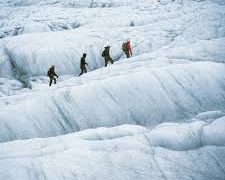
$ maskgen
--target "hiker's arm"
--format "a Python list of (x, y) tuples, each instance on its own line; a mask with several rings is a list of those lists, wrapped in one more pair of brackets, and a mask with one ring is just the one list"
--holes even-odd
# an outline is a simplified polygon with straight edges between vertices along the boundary
[(54, 72), (54, 77), (55, 75), (58, 79), (58, 75)]

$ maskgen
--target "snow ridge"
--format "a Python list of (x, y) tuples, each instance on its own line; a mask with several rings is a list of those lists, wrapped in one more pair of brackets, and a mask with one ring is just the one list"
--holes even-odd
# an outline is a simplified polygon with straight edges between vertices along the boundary
[[(225, 4), (223, 0), (191, 0), (160, 0), (136, 1), (124, 0), (119, 3), (115, 0), (106, 1), (98, 0), (39, 0), (0, 0), (0, 129), (0, 180), (102, 180), (130, 180), (193, 179), (202, 180), (225, 180), (225, 54)], [(105, 68), (101, 54), (106, 45), (112, 46), (110, 53), (115, 63)], [(49, 80), (46, 74), (48, 69), (53, 63), (56, 67), (56, 71), (59, 76), (56, 85), (48, 86)], [(121, 44), (130, 37), (134, 55), (127, 60), (121, 49)], [(87, 52), (88, 72), (79, 77), (80, 69), (80, 57)]]

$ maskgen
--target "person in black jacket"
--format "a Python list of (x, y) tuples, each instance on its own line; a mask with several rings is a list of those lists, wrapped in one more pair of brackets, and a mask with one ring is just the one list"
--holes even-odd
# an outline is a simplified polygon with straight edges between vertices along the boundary
[(55, 75), (58, 79), (58, 76), (55, 72), (55, 65), (52, 65), (49, 69), (47, 74), (50, 79), (49, 86), (51, 86), (53, 80), (54, 80), (54, 84), (56, 84), (56, 80)]
[(111, 57), (110, 56), (109, 52), (110, 50), (110, 46), (106, 46), (108, 47), (105, 47), (105, 49), (102, 53), (102, 57), (104, 57), (105, 61), (105, 68), (107, 65), (109, 61), (112, 65), (114, 63)]
[(80, 61), (80, 65), (81, 73), (79, 75), (80, 77), (83, 73), (87, 73), (86, 65), (88, 65), (88, 63), (86, 63), (85, 59), (86, 57), (86, 53), (84, 53)]

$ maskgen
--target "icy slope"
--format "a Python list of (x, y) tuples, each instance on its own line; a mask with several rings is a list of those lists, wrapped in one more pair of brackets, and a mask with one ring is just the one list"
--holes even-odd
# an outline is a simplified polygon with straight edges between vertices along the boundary
[[(125, 123), (139, 124), (147, 126), (167, 121), (187, 119), (200, 112), (211, 110), (223, 110), (224, 106), (224, 56), (223, 52), (225, 25), (224, 5), (209, 1), (200, 2), (194, 1), (164, 1), (160, 3), (153, 1), (133, 6), (112, 8), (88, 8), (73, 9), (63, 7), (61, 3), (52, 6), (50, 1), (41, 2), (33, 1), (27, 6), (21, 1), (20, 7), (12, 7), (8, 4), (2, 5), (5, 10), (1, 12), (7, 19), (0, 29), (4, 30), (4, 27), (10, 27), (9, 23), (21, 22), (31, 24), (35, 22), (44, 23), (60, 20), (64, 21), (69, 17), (73, 18), (73, 12), (77, 18), (82, 18), (84, 22), (83, 26), (73, 30), (61, 32), (52, 32), (44, 33), (41, 28), (31, 29), (31, 32), (41, 32), (43, 33), (27, 34), (28, 30), (23, 32), (26, 34), (15, 37), (4, 38), (0, 43), (1, 64), (0, 68), (2, 77), (0, 86), (1, 94), (1, 125), (4, 129), (1, 136), (1, 142), (19, 138), (42, 137), (63, 134), (91, 127), (106, 126), (113, 126)], [(112, 46), (111, 54), (113, 58), (120, 61), (112, 67), (98, 70), (80, 78), (61, 78), (60, 83), (52, 92), (47, 86), (47, 78), (39, 77), (45, 75), (50, 64), (55, 64), (58, 75), (75, 75), (79, 73), (79, 61), (83, 51), (88, 53), (87, 61), (92, 71), (104, 65), (101, 55), (103, 47), (108, 44)], [(132, 37), (132, 43), (134, 47), (134, 57), (128, 61), (121, 58), (121, 43), (128, 37)], [(205, 61), (222, 62), (220, 63), (191, 63), (191, 61)], [(50, 8), (44, 12), (39, 12), (40, 7)], [(93, 109), (93, 103), (100, 103), (96, 106), (97, 112)], [(22, 131), (16, 127), (15, 122), (19, 125)], [(39, 119), (39, 114), (44, 114), (43, 118)], [(6, 97), (15, 94), (21, 95), (10, 97)], [(21, 11), (27, 12), (25, 16)], [(23, 88), (28, 86), (31, 90)], [(120, 13), (120, 17), (115, 15)]]
[[(90, 73), (80, 78), (73, 78), (66, 80), (52, 90), (42, 90), (31, 94), (21, 95), (21, 100), (17, 100), (18, 96), (7, 98), (1, 98), (2, 102), (0, 117), (1, 117), (0, 126), (2, 130), (0, 133), (0, 141), (5, 141), (35, 137), (46, 137), (64, 134), (88, 128), (93, 128), (101, 126), (114, 126), (122, 124), (136, 124), (146, 126), (153, 126), (160, 123), (177, 120), (181, 121), (192, 117), (198, 113), (210, 110), (224, 110), (225, 106), (225, 77), (220, 75), (225, 71), (225, 65), (217, 63), (205, 62), (192, 63), (151, 68), (147, 66), (135, 67), (136, 62), (131, 62), (127, 61), (127, 64), (133, 63), (133, 70), (127, 71), (121, 69), (119, 64)], [(76, 81), (81, 81), (81, 84), (75, 85)], [(104, 79), (101, 79), (105, 74), (109, 74)], [(121, 75), (120, 72), (127, 72)]]
[(163, 124), (151, 130), (146, 129), (138, 126), (130, 126), (126, 125), (108, 129), (100, 128), (93, 130), (88, 130), (81, 132), (64, 136), (45, 139), (35, 139), (24, 141), (17, 141), (8, 143), (0, 144), (0, 179), (8, 180), (21, 179), (21, 180), (42, 179), (51, 180), (56, 179), (60, 180), (69, 179), (82, 179), (89, 180), (96, 179), (101, 180), (105, 179), (109, 180), (124, 179), (128, 180), (133, 179), (138, 179), (143, 180), (152, 179), (156, 180), (163, 179), (184, 179), (213, 180), (211, 179), (223, 180), (225, 176), (225, 133), (225, 118), (223, 117), (218, 119), (214, 119), (213, 122), (208, 124), (203, 121), (190, 123), (170, 124)]
[[(199, 2), (193, 1), (160, 2), (144, 3), (140, 6), (133, 6), (112, 8), (72, 9), (63, 8), (63, 13), (58, 14), (55, 10), (43, 12), (41, 16), (30, 15), (22, 18), (31, 22), (38, 17), (43, 19), (44, 23), (59, 17), (65, 20), (68, 16), (72, 17), (71, 12), (79, 11), (76, 17), (85, 19), (85, 25), (74, 30), (69, 30), (61, 32), (54, 32), (27, 34), (2, 39), (0, 43), (1, 66), (0, 97), (0, 125), (3, 129), (0, 133), (0, 141), (5, 141), (37, 137), (45, 137), (59, 135), (94, 127), (105, 126), (117, 126), (125, 123), (142, 125), (147, 127), (170, 121), (183, 121), (192, 117), (201, 112), (212, 110), (219, 110), (224, 111), (225, 101), (224, 54), (225, 17), (224, 6), (210, 1)], [(134, 57), (128, 60), (122, 59), (121, 44), (126, 37), (132, 37), (132, 44), (134, 48)], [(114, 60), (120, 60), (109, 68), (97, 69), (103, 66), (102, 51), (106, 44), (112, 45), (111, 54)], [(55, 63), (57, 72), (60, 76), (58, 85), (49, 89), (47, 85), (48, 81), (46, 74), (48, 67)], [(79, 78), (64, 75), (79, 75), (79, 61), (83, 51), (88, 54), (87, 61), (92, 72)], [(40, 9), (35, 6), (20, 6), (17, 10), (23, 10), (30, 14)], [(39, 5), (50, 8), (62, 8), (61, 5), (52, 6), (48, 5)], [(9, 24), (15, 18), (14, 13), (9, 16)], [(192, 61), (208, 61), (194, 63)], [(132, 17), (126, 15), (132, 12)], [(8, 12), (7, 7), (3, 14)], [(128, 12), (126, 8), (133, 10)], [(121, 17), (115, 15), (120, 13)], [(130, 21), (134, 23), (131, 27)], [(37, 30), (31, 32), (42, 32)]]
[[(79, 63), (80, 57), (84, 51), (88, 53), (88, 61), (92, 70), (101, 67), (103, 64), (101, 53), (105, 45), (112, 45), (111, 53), (114, 59), (119, 59), (122, 53), (121, 48), (122, 42), (129, 37), (131, 38), (135, 56), (145, 53), (155, 52), (154, 57), (163, 56), (165, 52), (169, 53), (172, 48), (174, 53), (166, 55), (170, 58), (184, 58), (190, 60), (198, 60), (195, 55), (202, 54), (201, 59), (208, 60), (222, 61), (224, 57), (223, 50), (221, 45), (224, 44), (225, 28), (225, 6), (207, 1), (202, 2), (190, 1), (177, 1), (173, 2), (167, 1), (160, 3), (152, 1), (138, 5), (113, 8), (84, 8), (79, 9), (62, 7), (58, 4), (54, 6), (50, 5), (31, 6), (11, 7), (4, 7), (2, 12), (2, 23), (0, 30), (3, 33), (2, 37), (11, 36), (10, 33), (15, 35), (26, 34), (15, 38), (3, 38), (0, 42), (0, 77), (13, 77), (22, 81), (26, 81), (29, 77), (45, 75), (47, 70), (48, 66), (54, 63), (57, 67), (60, 74), (79, 74)], [(212, 55), (207, 53), (211, 48), (216, 52)], [(46, 33), (46, 31), (60, 31), (65, 30), (62, 32)], [(27, 33), (39, 33), (40, 34), (31, 34), (27, 35)], [(205, 46), (210, 47), (205, 50)], [(17, 25), (17, 27), (10, 27)]]
[[(126, 0), (118, 2), (114, 0), (104, 2), (100, 0), (91, 1), (67, 0), (0, 0), (0, 130), (0, 180), (104, 180), (125, 180), (136, 180), (163, 179), (178, 180), (182, 179), (213, 180), (225, 180), (225, 170), (225, 59), (225, 3), (221, 0), (190, 1), (182, 0), (163, 0), (159, 3), (155, 0), (140, 1)], [(116, 63), (104, 69), (101, 54), (105, 45), (111, 45), (111, 54)], [(51, 64), (56, 64), (56, 71), (60, 76), (57, 84), (49, 88), (46, 73)], [(125, 59), (121, 50), (121, 44), (126, 38), (131, 38), (134, 55), (131, 59)], [(90, 68), (88, 73), (79, 77), (79, 61), (83, 52), (87, 53), (87, 60)]]

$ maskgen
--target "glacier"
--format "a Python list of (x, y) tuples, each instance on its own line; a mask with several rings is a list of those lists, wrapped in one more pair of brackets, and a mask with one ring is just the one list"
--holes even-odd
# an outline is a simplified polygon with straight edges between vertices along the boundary
[[(69, 133), (89, 128), (94, 128), (104, 126), (114, 126), (124, 124), (135, 124), (149, 127), (154, 126), (160, 123), (173, 121), (179, 119), (180, 121), (189, 119), (201, 112), (213, 110), (223, 110), (225, 107), (225, 85), (225, 81), (224, 77), (219, 75), (225, 71), (225, 66), (216, 63), (208, 62), (196, 62), (185, 64), (172, 64), (161, 67), (147, 68), (149, 66), (134, 67), (128, 72), (122, 69), (120, 64), (116, 64), (94, 73), (91, 72), (80, 78), (71, 77), (53, 88), (54, 89), (44, 90), (24, 94), (9, 98), (2, 98), (0, 117), (1, 117), (0, 126), (4, 128), (0, 133), (0, 142), (11, 140), (29, 138), (32, 137), (46, 137)], [(106, 78), (101, 78), (102, 74), (107, 74)], [(122, 70), (125, 74), (120, 73)]]
[[(69, 180), (80, 179), (85, 180), (118, 179), (129, 180), (168, 179), (225, 180), (225, 46), (225, 0), (160, 0), (134, 0), (111, 1), (95, 0), (0, 0), (0, 154), (0, 180)], [(111, 55), (115, 63), (105, 68), (101, 53), (106, 45), (111, 45)], [(56, 67), (56, 72), (59, 76), (57, 84), (49, 87), (49, 80), (46, 74), (48, 69), (53, 63)], [(131, 40), (134, 55), (127, 60), (121, 49), (122, 44), (129, 37)], [(87, 52), (88, 72), (79, 77), (80, 69), (80, 57)]]
[[(171, 123), (162, 124), (150, 130), (143, 127), (127, 125), (119, 126), (110, 129), (104, 128), (99, 128), (92, 130), (88, 130), (68, 135), (43, 139), (36, 139), (21, 141), (15, 141), (2, 144), (0, 151), (0, 177), (6, 180), (15, 179), (111, 179), (189, 179), (224, 179), (225, 158), (224, 137), (225, 118), (223, 117), (213, 121), (212, 123), (208, 124), (203, 121), (188, 123), (177, 124)], [(216, 127), (219, 131), (213, 131)], [(216, 139), (208, 138), (210, 137), (216, 137)]]

